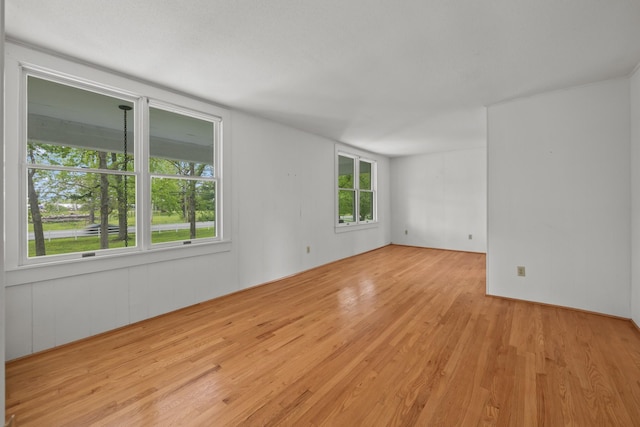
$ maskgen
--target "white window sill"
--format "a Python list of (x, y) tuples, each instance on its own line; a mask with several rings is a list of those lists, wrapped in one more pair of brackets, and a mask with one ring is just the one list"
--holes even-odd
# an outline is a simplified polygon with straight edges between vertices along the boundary
[(220, 242), (193, 244), (185, 246), (174, 246), (139, 252), (121, 252), (116, 254), (56, 262), (27, 265), (9, 269), (5, 273), (5, 287), (13, 286), (98, 272), (180, 259), (190, 257), (207, 255), (231, 251), (231, 241), (221, 241)]
[(371, 222), (362, 224), (341, 224), (335, 226), (335, 233), (341, 233), (361, 230), (374, 228), (378, 228), (379, 222), (375, 222)]

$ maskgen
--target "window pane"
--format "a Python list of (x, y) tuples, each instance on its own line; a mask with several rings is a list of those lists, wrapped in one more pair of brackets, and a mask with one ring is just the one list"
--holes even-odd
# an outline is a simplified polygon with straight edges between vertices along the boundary
[[(28, 137), (27, 159), (30, 164), (59, 165), (73, 167), (129, 170), (133, 170), (134, 120), (133, 103), (120, 99), (29, 76), (27, 81), (28, 87)], [(100, 153), (106, 153), (106, 162), (100, 163)], [(125, 115), (127, 131), (125, 135)]]
[(152, 243), (157, 243), (192, 240), (200, 238), (209, 238), (216, 237), (215, 213), (215, 181), (207, 180), (194, 180), (167, 178), (152, 178), (151, 191), (152, 209), (153, 213), (151, 223)]
[(371, 221), (374, 219), (373, 208), (374, 204), (373, 203), (373, 192), (361, 191), (360, 194), (359, 217), (360, 221)]
[(372, 190), (372, 164), (368, 162), (364, 161), (359, 161), (359, 185), (361, 190)]
[(160, 174), (171, 175), (214, 177), (214, 123), (212, 122), (152, 107), (150, 111), (150, 172)]
[(338, 167), (338, 188), (354, 188), (354, 167), (355, 163), (353, 158), (343, 156), (339, 156)]
[(43, 170), (29, 167), (27, 174), (28, 186), (28, 257), (92, 251), (136, 245), (135, 232), (135, 177), (109, 174)]
[(339, 190), (339, 223), (346, 223), (355, 221), (355, 191), (349, 190)]

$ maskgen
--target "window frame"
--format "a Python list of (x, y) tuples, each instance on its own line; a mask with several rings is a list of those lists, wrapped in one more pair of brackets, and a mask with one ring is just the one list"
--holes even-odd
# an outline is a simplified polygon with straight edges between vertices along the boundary
[[(5, 161), (4, 177), (5, 187), (5, 243), (16, 250), (5, 252), (6, 286), (69, 276), (208, 254), (231, 251), (230, 201), (224, 199), (231, 185), (224, 177), (224, 169), (230, 167), (231, 159), (224, 147), (230, 144), (228, 129), (223, 124), (230, 121), (230, 111), (209, 102), (156, 86), (112, 72), (9, 42), (6, 46), (5, 73), (7, 83), (5, 95), (6, 114), (5, 141)], [(135, 114), (130, 117), (130, 127), (134, 135), (133, 163), (136, 180), (136, 246), (88, 251), (92, 256), (82, 256), (86, 251), (28, 258), (28, 231), (27, 161), (27, 76), (32, 76), (77, 88), (133, 102)], [(214, 141), (216, 185), (216, 237), (195, 239), (187, 246), (183, 240), (162, 244), (150, 244), (150, 220), (144, 220), (149, 211), (151, 197), (148, 164), (149, 144), (148, 113), (150, 99), (155, 101), (161, 108), (218, 121)]]
[(112, 248), (73, 252), (60, 254), (29, 257), (28, 250), (29, 242), (24, 237), (28, 232), (28, 210), (27, 177), (28, 171), (31, 167), (27, 158), (28, 132), (28, 78), (32, 77), (73, 88), (130, 102), (134, 105), (133, 124), (133, 159), (134, 171), (130, 172), (77, 167), (37, 165), (36, 169), (58, 171), (63, 171), (125, 176), (133, 176), (135, 180), (135, 205), (140, 207), (140, 157), (139, 153), (140, 139), (140, 109), (142, 97), (126, 92), (95, 83), (80, 79), (62, 75), (58, 73), (23, 64), (20, 68), (20, 111), (19, 152), (19, 170), (18, 185), (20, 189), (19, 200), (19, 230), (23, 238), (19, 239), (18, 245), (20, 257), (18, 265), (27, 265), (44, 263), (59, 262), (81, 258), (86, 258), (111, 253), (127, 253), (134, 252), (140, 249), (141, 242), (139, 230), (139, 209), (136, 207), (136, 241), (134, 246), (122, 248)]
[[(334, 185), (335, 191), (335, 208), (334, 210), (336, 231), (347, 229), (362, 228), (369, 226), (378, 224), (378, 216), (377, 201), (378, 197), (377, 190), (377, 161), (369, 157), (350, 151), (346, 151), (342, 149), (337, 149), (335, 157)], [(339, 195), (341, 190), (350, 190), (354, 191), (354, 222), (340, 222), (340, 204)], [(354, 162), (354, 168), (353, 189), (347, 189), (339, 187), (339, 169), (340, 157), (352, 158)], [(360, 197), (362, 192), (372, 193), (372, 203), (373, 219), (369, 220), (360, 220)], [(360, 162), (365, 162), (371, 164), (371, 189), (360, 189)]]
[[(376, 177), (376, 163), (375, 161), (360, 157), (357, 163), (358, 199), (357, 203), (358, 209), (358, 220), (360, 224), (369, 224), (377, 221), (377, 217), (376, 200), (377, 200), (375, 187)], [(359, 220), (362, 214), (361, 209), (362, 193), (367, 194), (371, 194), (371, 201), (372, 219), (368, 220)], [(360, 188), (361, 162), (370, 164), (370, 189), (364, 189)]]
[[(198, 243), (215, 242), (220, 241), (220, 233), (218, 231), (218, 213), (219, 203), (218, 190), (220, 186), (220, 141), (222, 137), (221, 131), (222, 123), (222, 118), (214, 116), (178, 106), (159, 100), (153, 99), (148, 99), (146, 113), (148, 118), (150, 109), (153, 108), (177, 114), (188, 117), (211, 122), (213, 126), (213, 177), (192, 177), (185, 175), (173, 175), (154, 173), (150, 172), (149, 163), (151, 156), (149, 151), (151, 146), (149, 135), (146, 141), (146, 147), (148, 154), (144, 159), (146, 162), (144, 174), (147, 175), (148, 195), (145, 199), (145, 203), (149, 213), (152, 213), (151, 192), (152, 182), (153, 178), (160, 178), (180, 180), (190, 180), (204, 182), (214, 182), (215, 188), (214, 210), (215, 214), (215, 228), (216, 232), (213, 237), (197, 237), (194, 239), (178, 240), (169, 242), (153, 243), (151, 237), (152, 235), (151, 222), (143, 224), (148, 226), (148, 238), (145, 242), (153, 248), (158, 248), (176, 246), (183, 246), (187, 244)], [(147, 121), (149, 131), (151, 122), (149, 118)]]

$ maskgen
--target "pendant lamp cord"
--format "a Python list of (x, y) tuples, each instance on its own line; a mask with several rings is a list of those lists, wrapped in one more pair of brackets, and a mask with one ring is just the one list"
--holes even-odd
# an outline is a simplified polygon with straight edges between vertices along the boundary
[[(128, 158), (127, 135), (127, 112), (133, 108), (125, 104), (118, 107), (123, 110), (124, 118), (124, 126), (123, 149), (124, 153), (123, 166), (123, 171), (127, 172), (128, 166)], [(125, 201), (125, 206), (127, 218), (126, 225), (128, 229), (128, 196), (127, 176), (125, 173), (123, 181), (124, 182), (123, 197)], [(125, 233), (124, 246), (128, 248), (128, 230)]]

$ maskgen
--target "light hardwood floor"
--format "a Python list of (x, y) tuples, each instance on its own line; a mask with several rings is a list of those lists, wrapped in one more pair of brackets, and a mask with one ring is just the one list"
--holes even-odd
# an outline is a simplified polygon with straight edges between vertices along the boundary
[(485, 255), (395, 246), (390, 246), (285, 279), (201, 304), (96, 337), (7, 364), (7, 415), (16, 414), (17, 426), (74, 426), (97, 425), (126, 426), (271, 426), (462, 426), (491, 425), (514, 426), (640, 426), (640, 332), (628, 321), (564, 309), (485, 296)]

